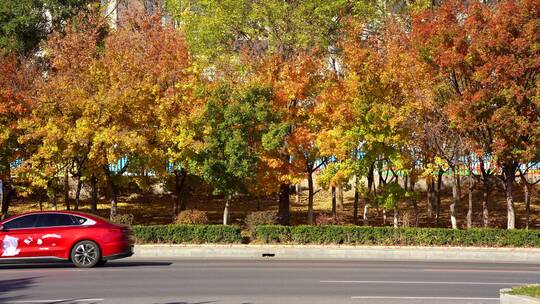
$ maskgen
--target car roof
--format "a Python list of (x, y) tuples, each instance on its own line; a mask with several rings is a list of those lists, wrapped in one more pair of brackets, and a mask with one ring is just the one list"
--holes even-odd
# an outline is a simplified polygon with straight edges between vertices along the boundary
[(11, 217), (4, 220), (5, 221), (0, 221), (0, 223), (2, 223), (24, 216), (29, 215), (33, 215), (38, 214), (36, 215), (45, 214), (63, 214), (79, 216), (85, 217), (94, 220), (102, 222), (104, 221), (104, 219), (98, 216), (82, 212), (76, 211), (31, 211), (33, 212), (28, 212), (14, 216)]

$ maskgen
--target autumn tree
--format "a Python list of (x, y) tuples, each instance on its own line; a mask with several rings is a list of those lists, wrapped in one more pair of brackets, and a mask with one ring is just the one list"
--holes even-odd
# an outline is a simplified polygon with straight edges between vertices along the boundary
[(530, 154), (538, 144), (535, 127), (538, 123), (538, 105), (534, 102), (537, 91), (537, 81), (539, 66), (539, 55), (534, 46), (538, 39), (538, 27), (534, 26), (539, 14), (539, 2), (534, 0), (504, 1), (493, 4), (488, 4), (473, 2), (465, 4), (458, 1), (447, 1), (439, 8), (433, 11), (428, 11), (417, 17), (413, 27), (413, 34), (418, 44), (420, 57), (431, 65), (441, 84), (447, 87), (442, 92), (447, 100), (445, 108), (453, 124), (469, 135), (478, 135), (479, 139), (470, 141), (474, 143), (471, 149), (481, 156), (489, 152), (502, 169), (506, 194), (508, 219), (507, 224), (509, 230), (515, 228), (514, 202), (512, 193), (518, 165), (523, 156)]
[[(267, 142), (281, 143), (282, 147), (274, 146), (277, 150), (281, 151), (280, 160), (270, 157), (279, 186), (272, 191), (279, 191), (279, 217), (282, 224), (289, 224), (289, 193), (291, 185), (304, 171), (307, 177), (315, 171), (317, 155), (312, 151), (304, 155), (299, 148), (296, 152), (300, 158), (288, 154), (290, 140), (301, 138), (307, 152), (312, 145), (313, 133), (306, 125), (297, 128), (288, 119), (307, 109), (314, 99), (301, 100), (305, 76), (314, 77), (325, 66), (308, 67), (314, 53), (321, 50), (328, 54), (335, 39), (341, 18), (340, 12), (347, 8), (346, 1), (327, 1), (323, 0), (286, 2), (280, 1), (240, 1), (236, 0), (224, 1), (207, 0), (195, 1), (172, 0), (167, 2), (167, 6), (185, 31), (192, 50), (197, 60), (217, 77), (224, 73), (220, 61), (234, 62), (255, 72), (248, 77), (259, 77), (263, 83), (276, 89), (274, 110), (284, 113), (282, 124), (274, 127), (272, 133), (276, 138)], [(267, 72), (257, 73), (260, 60), (266, 65)], [(296, 72), (294, 65), (299, 63), (304, 71)], [(278, 84), (287, 84), (288, 88), (273, 87)], [(248, 54), (247, 61), (241, 58)], [(274, 167), (279, 163), (281, 168)], [(301, 82), (294, 84), (297, 79)], [(311, 142), (308, 146), (306, 140)]]
[[(108, 190), (111, 201), (111, 216), (116, 215), (120, 179), (129, 170), (151, 170), (157, 174), (165, 174), (167, 161), (177, 161), (172, 156), (178, 149), (169, 149), (169, 144), (177, 137), (169, 138), (171, 128), (177, 127), (183, 113), (189, 113), (193, 71), (183, 36), (179, 31), (161, 25), (160, 15), (148, 16), (135, 13), (124, 26), (107, 34), (104, 19), (98, 11), (87, 14), (82, 14), (67, 27), (64, 33), (55, 33), (45, 49), (54, 68), (44, 89), (40, 108), (34, 113), (35, 123), (29, 137), (40, 142), (32, 161), (41, 162), (48, 159), (57, 164), (71, 164), (78, 171), (74, 175), (77, 179), (84, 174), (94, 185), (96, 179), (102, 178)], [(112, 164), (121, 164), (113, 170)], [(144, 162), (144, 168), (139, 167)]]
[(19, 58), (14, 55), (0, 56), (0, 188), (2, 195), (0, 195), (0, 211), (2, 219), (7, 218), (11, 199), (15, 196), (11, 166), (14, 162), (22, 160), (26, 155), (25, 147), (20, 144), (18, 140), (22, 133), (22, 129), (20, 125), (20, 121), (29, 115), (35, 103), (35, 87), (39, 80), (39, 74), (33, 61), (25, 58)]
[[(99, 46), (103, 41), (106, 30), (104, 20), (100, 18), (99, 12), (78, 15), (62, 32), (55, 32), (44, 46), (47, 61), (51, 69), (46, 80), (40, 88), (36, 106), (30, 117), (24, 121), (25, 131), (24, 135), (20, 137), (19, 141), (28, 145), (28, 150), (32, 152), (20, 170), (36, 189), (46, 189), (53, 208), (56, 209), (56, 181), (62, 174), (66, 182), (71, 174), (76, 178), (76, 207), (78, 207), (83, 178), (89, 177), (87, 168), (93, 143), (94, 127), (91, 120), (86, 117), (88, 109), (93, 106), (93, 100), (96, 88), (96, 79), (92, 73), (96, 63), (100, 58)], [(67, 194), (65, 198), (66, 207), (70, 209)], [(68, 184), (64, 191), (69, 192)]]

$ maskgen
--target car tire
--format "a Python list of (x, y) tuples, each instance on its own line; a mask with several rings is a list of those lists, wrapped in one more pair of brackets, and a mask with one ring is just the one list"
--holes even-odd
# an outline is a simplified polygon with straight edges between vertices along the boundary
[(95, 242), (91, 241), (82, 241), (75, 244), (72, 249), (70, 255), (72, 263), (77, 267), (82, 268), (90, 268), (96, 266), (99, 262), (101, 258), (101, 252), (99, 246)]

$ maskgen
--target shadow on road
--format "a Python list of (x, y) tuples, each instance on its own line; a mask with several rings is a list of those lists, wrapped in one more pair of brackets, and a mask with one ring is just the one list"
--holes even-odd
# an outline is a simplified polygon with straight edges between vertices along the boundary
[(156, 303), (153, 304), (204, 304), (217, 303), (217, 301), (213, 301), (195, 302), (190, 302), (180, 301), (178, 302), (172, 302)]
[(12, 301), (17, 301), (21, 299), (21, 296), (9, 297), (5, 297), (4, 294), (8, 292), (16, 291), (30, 288), (34, 286), (36, 282), (37, 277), (27, 277), (29, 278), (12, 279), (4, 280), (0, 280), (0, 303), (8, 303)]
[(101, 268), (105, 268), (124, 267), (134, 267), (153, 266), (168, 266), (172, 265), (172, 262), (167, 262), (147, 261), (143, 261), (131, 262), (127, 261), (125, 262), (112, 262), (108, 263), (103, 266), (99, 267)]
[[(32, 264), (0, 264), (0, 270), (7, 269), (38, 269), (61, 268), (76, 268), (70, 263), (34, 263)], [(94, 269), (107, 268), (135, 267), (162, 266), (170, 266), (173, 262), (154, 262), (138, 261), (136, 262), (110, 262), (102, 266), (97, 267)]]

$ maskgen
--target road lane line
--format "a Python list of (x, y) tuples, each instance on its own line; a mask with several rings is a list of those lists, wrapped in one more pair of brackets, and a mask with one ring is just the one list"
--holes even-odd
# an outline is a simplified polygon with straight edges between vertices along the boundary
[(6, 304), (30, 304), (49, 303), (60, 303), (69, 302), (73, 303), (94, 302), (99, 302), (104, 301), (104, 299), (94, 298), (85, 298), (83, 299), (64, 299), (44, 300), (30, 300), (12, 301), (4, 303)]
[(505, 270), (485, 269), (445, 269), (443, 268), (439, 269), (435, 269), (432, 268), (428, 269), (423, 269), (423, 271), (430, 272), (463, 272), (472, 273), (480, 272), (497, 273), (540, 273), (540, 270), (517, 270), (519, 269), (513, 270), (509, 269)]
[(386, 299), (409, 300), (458, 300), (481, 301), (500, 301), (500, 299), (498, 298), (491, 298), (469, 297), (399, 297), (379, 296), (353, 296), (352, 299)]
[(368, 280), (370, 281), (365, 280), (359, 281), (361, 280), (324, 280), (319, 283), (347, 283), (370, 284), (431, 284), (454, 285), (521, 285), (530, 284), (532, 283), (514, 282), (472, 282), (450, 281), (445, 282), (441, 281), (378, 281)]

